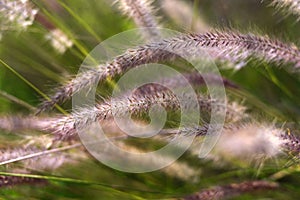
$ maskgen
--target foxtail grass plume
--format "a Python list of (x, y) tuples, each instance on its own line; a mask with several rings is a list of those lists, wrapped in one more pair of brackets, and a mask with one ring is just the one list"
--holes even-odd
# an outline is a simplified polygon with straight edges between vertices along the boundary
[(27, 0), (0, 0), (0, 32), (11, 30), (25, 30), (28, 26), (32, 25), (35, 19), (46, 28), (49, 32), (45, 37), (50, 41), (52, 46), (56, 49), (58, 53), (62, 54), (69, 48), (73, 45), (72, 41), (59, 29), (55, 28), (55, 26), (45, 17), (40, 13), (38, 13), (38, 9), (34, 7), (32, 3)]
[[(44, 28), (48, 30), (48, 32), (45, 36), (46, 40), (50, 40), (49, 41), (51, 45), (57, 52), (57, 53), (61, 54), (65, 53), (65, 51), (73, 46), (73, 43), (69, 37), (51, 21), (43, 13), (39, 12), (35, 17), (35, 21), (41, 24)], [(52, 12), (61, 12), (62, 7), (60, 5), (57, 1), (49, 1), (44, 0), (47, 5), (48, 8), (49, 6), (52, 10)]]
[(272, 5), (280, 9), (284, 9), (287, 14), (292, 14), (297, 16), (299, 21), (300, 19), (300, 0), (272, 0), (271, 5)]
[(5, 187), (10, 187), (18, 185), (27, 184), (37, 184), (44, 183), (47, 181), (40, 179), (33, 178), (18, 176), (5, 176), (1, 175), (0, 178), (0, 188)]
[[(31, 158), (27, 159), (25, 159), (21, 161), (24, 166), (25, 167), (29, 169), (42, 170), (54, 170), (58, 168), (68, 161), (66, 154), (60, 152), (58, 152), (54, 154), (49, 154)], [(1, 154), (0, 157), (0, 163), (26, 156), (32, 154), (43, 152), (45, 149), (34, 147), (36, 146), (27, 146), (29, 147), (24, 146), (24, 147), (0, 149)]]
[[(123, 74), (128, 70), (143, 64), (174, 60), (179, 55), (199, 55), (199, 50), (214, 50), (214, 52), (218, 51), (220, 55), (225, 55), (222, 57), (237, 57), (243, 60), (253, 57), (269, 62), (273, 62), (278, 64), (287, 63), (291, 63), (296, 67), (300, 67), (300, 51), (295, 45), (283, 43), (277, 40), (270, 39), (266, 36), (258, 36), (251, 34), (243, 34), (235, 32), (219, 32), (217, 31), (200, 34), (185, 34), (170, 39), (166, 39), (159, 42), (154, 42), (147, 45), (128, 50), (123, 54), (108, 62), (84, 73), (80, 74), (74, 79), (68, 82), (57, 90), (55, 94), (51, 96), (51, 100), (43, 102), (39, 109), (38, 113), (42, 112), (51, 108), (57, 103), (63, 102), (82, 89), (103, 81), (109, 77), (113, 77), (119, 74)], [(177, 52), (175, 54), (169, 52)]]
[(192, 2), (189, 2), (177, 0), (162, 0), (161, 3), (162, 10), (172, 19), (173, 19), (175, 23), (185, 30), (198, 32), (204, 32), (209, 30), (210, 29), (209, 25), (205, 22), (204, 18), (199, 13), (195, 14), (193, 10), (193, 7)]
[[(209, 184), (219, 181), (214, 188), (209, 188), (182, 198), (188, 200), (225, 199), (243, 194), (278, 189), (278, 184), (266, 180), (280, 180), (290, 187), (289, 181), (281, 178), (287, 174), (296, 173), (300, 154), (300, 138), (288, 129), (279, 128), (273, 124), (255, 121), (254, 116), (250, 116), (246, 107), (237, 102), (210, 96), (210, 85), (216, 86), (216, 91), (223, 86), (231, 89), (233, 97), (245, 94), (245, 99), (255, 107), (260, 105), (259, 99), (246, 94), (257, 93), (254, 87), (247, 87), (250, 93), (236, 90), (242, 88), (217, 74), (200, 74), (195, 70), (190, 70), (193, 62), (183, 66), (177, 65), (191, 61), (198, 61), (206, 67), (215, 66), (207, 61), (215, 61), (219, 64), (237, 69), (245, 66), (251, 60), (267, 63), (277, 66), (290, 67), (296, 70), (300, 69), (300, 50), (295, 44), (282, 42), (264, 35), (259, 35), (228, 30), (210, 31), (201, 18), (194, 17), (192, 5), (185, 4), (178, 0), (163, 0), (163, 10), (183, 28), (198, 32), (163, 38), (163, 29), (159, 29), (160, 24), (153, 8), (154, 0), (115, 0), (125, 14), (134, 21), (148, 43), (128, 49), (117, 56), (93, 66), (89, 66), (74, 79), (67, 79), (39, 108), (38, 113), (48, 110), (55, 105), (64, 102), (80, 91), (91, 88), (99, 83), (106, 87), (105, 81), (112, 79), (111, 83), (130, 70), (144, 64), (167, 62), (176, 65), (182, 72), (179, 76), (163, 77), (156, 82), (146, 84), (132, 91), (125, 91), (118, 96), (102, 99), (94, 105), (74, 108), (71, 113), (63, 115), (27, 116), (0, 116), (0, 130), (6, 132), (23, 133), (5, 138), (3, 145), (11, 144), (0, 149), (0, 166), (12, 173), (1, 172), (6, 176), (0, 175), (0, 187), (12, 186), (27, 183), (31, 184), (43, 180), (24, 177), (39, 177), (58, 181), (87, 184), (97, 184), (109, 189), (130, 191), (118, 194), (133, 196), (129, 187), (99, 184), (89, 179), (91, 171), (107, 174), (103, 166), (98, 172), (92, 169), (99, 167), (93, 161), (87, 162), (81, 158), (91, 158), (85, 150), (90, 142), (94, 144), (95, 140), (90, 140), (84, 145), (80, 142), (67, 146), (63, 146), (78, 139), (78, 131), (89, 133), (86, 129), (98, 131), (92, 123), (100, 123), (102, 130), (110, 136), (111, 142), (117, 146), (136, 154), (145, 154), (149, 150), (156, 149), (181, 135), (190, 136), (195, 139), (188, 152), (184, 154), (184, 158), (177, 161), (167, 168), (161, 169), (168, 177), (168, 182), (179, 179), (189, 184), (179, 190), (184, 191), (194, 183), (198, 185), (200, 176), (212, 175), (212, 179), (208, 178), (205, 183)], [(29, 29), (35, 34), (26, 34), (15, 43), (14, 38), (9, 38), (3, 45), (11, 45), (12, 51), (4, 52), (3, 59), (10, 63), (20, 63), (19, 69), (26, 63), (36, 67), (54, 62), (54, 66), (68, 62), (62, 58), (56, 61), (53, 52), (42, 52), (42, 44), (31, 44), (41, 38), (44, 28), (48, 30), (47, 40), (61, 55), (76, 42), (78, 48), (72, 53), (80, 59), (77, 50), (84, 53), (88, 45), (83, 34), (81, 40), (71, 39), (61, 30), (67, 30), (67, 22), (82, 28), (87, 28), (89, 32), (94, 33), (89, 20), (101, 12), (99, 16), (106, 16), (106, 8), (98, 5), (89, 12), (77, 14), (83, 6), (79, 3), (64, 4), (62, 0), (46, 0), (39, 6), (52, 5), (52, 8), (41, 8), (45, 16), (34, 8), (31, 0), (0, 0), (0, 33), (13, 30), (24, 30), (34, 22), (42, 25)], [(284, 94), (283, 102), (288, 102), (288, 107), (296, 108), (296, 101), (286, 88), (283, 80), (287, 80), (292, 77), (284, 73), (281, 81), (276, 79), (279, 71), (270, 70), (264, 79), (255, 85), (272, 89), (270, 97), (278, 96), (276, 92)], [(260, 175), (262, 180), (249, 180), (244, 182), (234, 183), (234, 179), (244, 180), (250, 174), (257, 172), (252, 167), (240, 174), (235, 164), (247, 165), (248, 161), (259, 161), (269, 158), (275, 158), (279, 164), (293, 164), (293, 169), (288, 168), (280, 171), (273, 167), (265, 169)], [(199, 157), (199, 141), (204, 141), (216, 133), (216, 129), (221, 130), (216, 134), (218, 140), (207, 158), (211, 161), (220, 161), (221, 166), (207, 160), (198, 160), (194, 157), (195, 149)], [(135, 143), (138, 136), (149, 136), (143, 132), (143, 126), (134, 133), (135, 124), (149, 126), (149, 122), (163, 122), (158, 133), (145, 143), (145, 138), (141, 139), (141, 143)], [(300, 0), (272, 0), (274, 5), (290, 14), (300, 16)], [(155, 155), (138, 163), (144, 166), (159, 166), (167, 161), (174, 161), (174, 152)], [(264, 77), (259, 73), (246, 74), (247, 70), (240, 73), (241, 77), (234, 77), (241, 85), (255, 82), (257, 77)], [(129, 166), (126, 162), (111, 151), (102, 150), (111, 161), (120, 161), (120, 166)], [(284, 119), (298, 119), (276, 109), (271, 109), (261, 106), (266, 109), (267, 114), (277, 113)], [(39, 93), (43, 94), (28, 80), (2, 61), (5, 66)], [(126, 129), (115, 119), (124, 115), (137, 124), (125, 123)], [(186, 80), (195, 90), (192, 97), (184, 91)], [(75, 179), (64, 177), (64, 173), (74, 175), (79, 174), (83, 178)], [(60, 178), (50, 176), (51, 172), (62, 173)], [(61, 22), (56, 14), (69, 16)], [(101, 87), (106, 94), (115, 88)], [(31, 48), (36, 47), (35, 51), (23, 52), (26, 47)], [(40, 49), (41, 56), (29, 56)], [(61, 171), (54, 171), (66, 164), (71, 164)], [(33, 171), (46, 176), (28, 175)], [(180, 123), (195, 118), (197, 122)], [(194, 11), (200, 10), (195, 0)], [(153, 117), (157, 110), (166, 110)], [(54, 79), (50, 72), (42, 73)], [(292, 87), (297, 78), (293, 77), (294, 82), (287, 85)], [(229, 76), (230, 72), (221, 70), (224, 74)], [(180, 140), (178, 148), (186, 141)], [(190, 110), (185, 116), (181, 111)], [(74, 33), (75, 29), (69, 29), (68, 33)], [(141, 182), (141, 186), (147, 189), (147, 185)], [(89, 171), (84, 177), (82, 170)], [(74, 163), (80, 159), (80, 166)], [(94, 6), (96, 1), (86, 6)], [(178, 90), (182, 91), (179, 95), (175, 95)], [(226, 179), (227, 185), (221, 185)], [(155, 194), (149, 191), (147, 196)], [(64, 8), (67, 13), (60, 13)], [(39, 79), (34, 78), (33, 84)], [(106, 30), (112, 32), (118, 29)], [(248, 80), (241, 80), (247, 76)], [(162, 197), (163, 192), (157, 195)], [(215, 172), (220, 173), (217, 177)]]
[(160, 34), (158, 20), (156, 19), (153, 7), (151, 6), (152, 2), (152, 0), (118, 0), (119, 6), (122, 11), (127, 15), (134, 20), (135, 23), (138, 27), (143, 29), (142, 31), (142, 35), (143, 35), (145, 39), (152, 40), (158, 39), (160, 38)]
[[(148, 113), (152, 106), (158, 105), (169, 111), (174, 111), (178, 110), (183, 106), (188, 106), (186, 105), (180, 105), (180, 103), (176, 96), (171, 92), (167, 91), (161, 91), (148, 94), (141, 94), (112, 99), (103, 103), (100, 103), (93, 107), (81, 108), (67, 116), (58, 117), (53, 119), (50, 126), (45, 129), (45, 131), (51, 132), (55, 135), (57, 140), (71, 140), (77, 137), (77, 130), (82, 130), (95, 122), (102, 122), (113, 119), (116, 116), (121, 116), (127, 112), (132, 115), (139, 115), (142, 113)], [(229, 106), (217, 100), (212, 99), (198, 95), (198, 103), (200, 107), (200, 112), (210, 114), (212, 106), (216, 112), (226, 113), (226, 118), (229, 122), (246, 116), (243, 109), (237, 109), (237, 106), (231, 107), (229, 103)], [(195, 109), (199, 109), (198, 105), (188, 105)]]
[(47, 127), (48, 127), (51, 120), (50, 116), (49, 118), (48, 118), (29, 116), (13, 115), (9, 116), (1, 116), (0, 119), (0, 129), (1, 129), (8, 132), (13, 132), (31, 130), (42, 131)]
[(46, 35), (46, 39), (49, 40), (52, 46), (57, 52), (61, 54), (65, 53), (65, 51), (73, 46), (73, 43), (64, 32), (59, 29), (52, 29), (54, 30), (50, 30), (50, 32)]
[(145, 96), (135, 96), (117, 99), (112, 99), (103, 103), (101, 103), (93, 107), (81, 108), (74, 112), (70, 115), (59, 118), (53, 122), (51, 126), (46, 129), (52, 131), (56, 136), (58, 140), (69, 140), (70, 138), (77, 137), (77, 129), (80, 130), (90, 126), (93, 122), (100, 122), (106, 120), (111, 119), (115, 116), (121, 116), (125, 113), (128, 112), (133, 115), (145, 112), (146, 114), (153, 105), (159, 105), (167, 109), (174, 110), (179, 108), (179, 103), (177, 99), (173, 93), (169, 92), (157, 92), (157, 93)]
[(247, 124), (233, 125), (225, 126), (224, 131), (214, 149), (214, 154), (218, 155), (222, 158), (235, 158), (250, 161), (254, 159), (265, 158), (270, 158), (278, 156), (284, 153), (291, 153), (295, 155), (295, 156), (299, 156), (300, 151), (299, 138), (291, 133), (287, 133), (283, 130), (275, 127), (271, 125), (265, 125), (253, 123), (245, 123)]
[(36, 14), (38, 13), (38, 10), (34, 8), (32, 4), (27, 0), (0, 0), (0, 33), (10, 30), (25, 30), (28, 26), (32, 25)]
[[(300, 155), (300, 140), (298, 136), (292, 134), (290, 131), (286, 132), (283, 130), (270, 125), (264, 125), (251, 122), (239, 122), (233, 123), (224, 124), (221, 135), (208, 158), (213, 158), (214, 160), (223, 159), (235, 159), (246, 161), (251, 161), (263, 158), (270, 158), (277, 157), (286, 153), (299, 157)], [(194, 135), (199, 137), (208, 135), (208, 130), (219, 124), (208, 124), (196, 125), (188, 127), (184, 127), (179, 129), (164, 129), (159, 133), (163, 136), (165, 135), (170, 136), (177, 134)], [(192, 145), (197, 148), (197, 144)]]
[(227, 185), (221, 186), (217, 186), (213, 188), (209, 189), (205, 189), (197, 193), (184, 198), (184, 200), (219, 200), (224, 199), (231, 198), (235, 196), (238, 196), (245, 193), (252, 193), (257, 191), (261, 191), (272, 190), (276, 189), (280, 186), (277, 183), (273, 182), (257, 180), (255, 181), (248, 181), (240, 183), (235, 183)]

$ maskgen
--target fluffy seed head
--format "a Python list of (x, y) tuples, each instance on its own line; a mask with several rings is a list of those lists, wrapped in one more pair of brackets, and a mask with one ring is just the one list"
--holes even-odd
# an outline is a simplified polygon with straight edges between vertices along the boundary
[(222, 186), (218, 186), (211, 189), (207, 189), (203, 190), (200, 192), (190, 196), (189, 196), (183, 199), (188, 200), (213, 200), (211, 199), (217, 200), (235, 196), (245, 193), (249, 192), (253, 192), (261, 190), (270, 190), (278, 188), (278, 184), (273, 182), (263, 181), (245, 181), (247, 182), (237, 183)]
[(0, 25), (1, 25), (0, 29), (1, 31), (12, 30), (25, 29), (33, 23), (35, 16), (38, 12), (38, 10), (34, 8), (33, 7), (28, 0), (1, 0), (0, 3)]
[(239, 127), (233, 127), (225, 129), (218, 142), (215, 148), (215, 153), (235, 158), (245, 159), (246, 158), (273, 157), (282, 152), (284, 141), (281, 136), (285, 133), (281, 129), (277, 129), (273, 127), (261, 125), (251, 124), (244, 125), (240, 125)]
[(53, 29), (55, 30), (51, 30), (46, 36), (46, 39), (49, 40), (50, 40), (51, 44), (56, 51), (61, 54), (62, 54), (69, 48), (73, 46), (73, 45), (72, 41), (68, 38), (68, 36), (63, 33), (60, 29)]

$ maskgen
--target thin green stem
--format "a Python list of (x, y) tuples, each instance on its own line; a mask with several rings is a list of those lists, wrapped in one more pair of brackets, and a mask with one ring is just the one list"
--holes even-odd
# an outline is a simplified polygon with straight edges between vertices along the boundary
[(22, 106), (32, 111), (34, 111), (37, 109), (33, 106), (32, 106), (24, 101), (12, 95), (7, 93), (8, 92), (2, 91), (0, 89), (0, 96), (1, 96), (9, 100)]
[[(28, 85), (40, 95), (45, 98), (45, 99), (50, 100), (50, 98), (48, 96), (35, 86), (29, 81), (19, 73), (11, 67), (1, 59), (0, 58), (0, 63), (14, 74)], [(59, 106), (57, 105), (54, 106), (62, 113), (65, 114), (67, 114), (67, 112)]]
[[(70, 178), (54, 176), (49, 176), (33, 174), (9, 173), (11, 172), (0, 172), (0, 175), (9, 176), (24, 177), (29, 178), (33, 178), (46, 180), (53, 181), (57, 181), (69, 183), (74, 183), (86, 185), (96, 185), (102, 187), (106, 189), (123, 193), (127, 194), (126, 192), (120, 191), (122, 190), (133, 191), (146, 193), (161, 194), (166, 194), (159, 191), (149, 191), (141, 190), (124, 186), (118, 185), (113, 185), (95, 182), (84, 180)], [(137, 199), (144, 199), (144, 198), (135, 195), (133, 196)], [(132, 194), (130, 193), (130, 195), (134, 195)]]
[(101, 38), (98, 35), (84, 20), (73, 11), (73, 10), (60, 0), (58, 0), (58, 3), (69, 12), (69, 14), (75, 18), (79, 23), (80, 24), (94, 37), (99, 41), (97, 42), (101, 42)]

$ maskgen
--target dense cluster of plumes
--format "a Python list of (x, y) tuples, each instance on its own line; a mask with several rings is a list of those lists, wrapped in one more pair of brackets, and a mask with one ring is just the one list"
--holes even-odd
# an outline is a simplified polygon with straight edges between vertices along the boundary
[(215, 31), (202, 34), (190, 34), (182, 35), (169, 39), (165, 39), (159, 42), (155, 42), (133, 49), (128, 50), (123, 54), (117, 57), (111, 61), (98, 67), (80, 74), (74, 79), (70, 81), (56, 91), (55, 94), (50, 97), (50, 101), (43, 102), (39, 111), (40, 112), (50, 109), (57, 103), (61, 103), (69, 98), (82, 89), (106, 80), (109, 77), (114, 77), (119, 74), (121, 74), (132, 68), (137, 67), (143, 64), (160, 62), (172, 60), (179, 56), (183, 57), (199, 55), (207, 49), (219, 52), (217, 56), (224, 55), (237, 58), (244, 60), (253, 57), (271, 62), (279, 63), (293, 63), (297, 68), (300, 64), (300, 51), (296, 46), (283, 43), (279, 41), (270, 39), (266, 37), (262, 37), (249, 34), (242, 34), (235, 32), (221, 32)]
[[(144, 113), (148, 113), (153, 106), (159, 106), (169, 111), (174, 111), (182, 109), (198, 109), (202, 114), (209, 113), (213, 107), (215, 112), (224, 113), (226, 114), (225, 120), (230, 121), (237, 121), (242, 117), (247, 117), (245, 112), (246, 108), (233, 102), (234, 103), (228, 103), (225, 99), (224, 103), (220, 100), (210, 98), (200, 94), (195, 98), (196, 102), (189, 99), (194, 97), (190, 94), (182, 94), (181, 99), (187, 102), (183, 106), (177, 98), (179, 98), (168, 88), (177, 88), (184, 87), (186, 83), (175, 76), (160, 80), (157, 82), (163, 84), (147, 84), (138, 88), (131, 94), (123, 94), (122, 96), (101, 102), (92, 107), (84, 107), (74, 111), (73, 113), (68, 116), (64, 116), (50, 119), (51, 118), (46, 119), (51, 122), (45, 130), (52, 131), (58, 140), (69, 140), (77, 136), (77, 130), (81, 130), (95, 122), (102, 122), (106, 120), (113, 119), (114, 117), (123, 116), (127, 113), (131, 115), (137, 115), (141, 116)], [(225, 79), (220, 79), (219, 77), (210, 75), (204, 75), (205, 81), (216, 84), (221, 84), (225, 83), (228, 87), (237, 88), (234, 84)], [(195, 74), (185, 74), (185, 78), (193, 85), (204, 85), (203, 75)]]
[[(5, 116), (0, 118), (0, 129), (11, 132), (18, 132), (32, 130), (42, 132), (51, 133), (51, 142), (50, 149), (27, 146), (0, 150), (0, 165), (8, 164), (21, 161), (26, 168), (40, 170), (55, 170), (68, 161), (64, 154), (52, 154), (51, 148), (58, 143), (78, 141), (78, 132), (89, 127), (94, 123), (111, 124), (115, 117), (121, 117), (128, 114), (132, 117), (143, 118), (156, 106), (169, 112), (175, 112), (187, 107), (204, 115), (197, 124), (176, 128), (163, 128), (157, 136), (173, 136), (177, 134), (190, 135), (200, 138), (212, 134), (209, 130), (221, 125), (216, 122), (209, 123), (205, 117), (209, 118), (213, 115), (224, 116), (224, 124), (219, 140), (211, 153), (214, 159), (223, 158), (249, 160), (254, 160), (277, 157), (290, 153), (298, 157), (300, 152), (300, 139), (289, 131), (285, 131), (272, 124), (257, 122), (247, 111), (247, 107), (235, 101), (226, 99), (215, 99), (200, 90), (195, 91), (196, 102), (191, 101), (189, 94), (181, 93), (181, 98), (186, 98), (188, 104), (182, 105), (178, 97), (169, 88), (177, 89), (186, 87), (186, 81), (195, 88), (202, 89), (207, 85), (224, 86), (230, 90), (240, 90), (239, 86), (228, 80), (215, 74), (201, 74), (195, 71), (188, 73), (183, 73), (184, 80), (179, 76), (162, 78), (155, 83), (146, 84), (132, 91), (127, 91), (119, 96), (100, 100), (95, 105), (78, 108), (71, 113), (64, 115), (55, 115), (46, 117), (34, 116)], [(56, 90), (49, 100), (42, 103), (36, 114), (40, 114), (67, 100), (77, 93), (94, 85), (123, 74), (129, 70), (144, 64), (174, 61), (181, 58), (198, 58), (203, 59), (207, 56), (215, 60), (226, 61), (233, 63), (246, 63), (251, 59), (281, 65), (292, 65), (294, 69), (300, 68), (300, 51), (295, 45), (282, 42), (265, 36), (261, 36), (250, 33), (245, 34), (230, 30), (183, 34), (164, 39), (158, 28), (159, 24), (153, 14), (152, 1), (142, 0), (119, 0), (119, 4), (123, 12), (135, 21), (137, 26), (143, 28), (142, 35), (148, 40), (147, 44), (131, 48), (113, 59), (80, 73), (77, 77), (67, 82)], [(278, 188), (276, 183), (264, 181), (249, 181), (204, 190), (198, 193), (186, 197), (187, 200), (206, 199), (221, 199), (248, 192)], [(25, 27), (31, 24), (37, 11), (29, 6), (26, 0), (18, 1), (0, 1), (0, 13), (7, 17), (9, 22), (14, 21)], [(51, 27), (49, 38), (58, 52), (62, 53), (72, 46), (72, 42), (61, 30)], [(36, 181), (35, 179), (18, 177), (0, 176), (0, 186), (7, 186)], [(287, 7), (293, 12), (299, 11), (299, 2), (295, 0), (285, 1), (276, 0), (275, 4), (281, 7)], [(129, 149), (131, 148), (121, 140), (120, 144)], [(193, 171), (186, 166), (178, 165), (187, 170)]]

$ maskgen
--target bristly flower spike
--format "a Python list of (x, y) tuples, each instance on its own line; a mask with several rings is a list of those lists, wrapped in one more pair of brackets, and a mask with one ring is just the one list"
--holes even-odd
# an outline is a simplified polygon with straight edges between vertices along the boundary
[(46, 183), (46, 181), (41, 179), (31, 178), (27, 177), (15, 176), (2, 176), (4, 175), (0, 176), (0, 188), (5, 187), (11, 187), (16, 185), (27, 184), (31, 184)]
[[(300, 139), (296, 136), (289, 132), (287, 134), (284, 130), (275, 127), (271, 125), (264, 125), (251, 122), (251, 123), (237, 122), (239, 123), (224, 125), (222, 133), (219, 140), (214, 148), (213, 154), (218, 155), (225, 158), (236, 158), (245, 160), (250, 161), (253, 159), (262, 158), (270, 158), (281, 155), (284, 153), (291, 153), (296, 156), (300, 156)], [(194, 126), (196, 127), (186, 128), (189, 134), (193, 134), (197, 136), (202, 136), (206, 134), (203, 131), (203, 127)]]
[(272, 5), (280, 9), (285, 9), (285, 12), (288, 14), (293, 14), (297, 16), (299, 21), (300, 19), (300, 0), (272, 0), (271, 6)]
[(279, 187), (277, 183), (266, 181), (262, 181), (258, 180), (256, 181), (248, 181), (240, 183), (235, 183), (227, 185), (221, 186), (217, 186), (213, 188), (209, 189), (205, 189), (197, 193), (184, 198), (184, 200), (215, 200), (228, 199), (226, 198), (237, 196), (246, 193), (264, 190), (271, 190), (275, 189)]
[(63, 102), (82, 89), (107, 79), (107, 77), (114, 77), (119, 74), (123, 74), (130, 69), (143, 64), (174, 60), (178, 55), (199, 56), (199, 50), (214, 50), (214, 52), (218, 51), (223, 58), (233, 56), (242, 60), (248, 59), (252, 57), (279, 64), (286, 63), (284, 64), (290, 63), (294, 64), (296, 68), (300, 66), (300, 50), (295, 46), (290, 44), (286, 44), (276, 40), (269, 39), (268, 37), (256, 36), (252, 34), (244, 34), (233, 32), (221, 32), (215, 31), (202, 34), (186, 34), (169, 39), (166, 39), (159, 42), (154, 42), (147, 45), (141, 46), (134, 49), (129, 49), (123, 54), (117, 57), (111, 61), (99, 66), (93, 70), (89, 70), (84, 73), (80, 74), (74, 79), (59, 88), (57, 92), (52, 96), (50, 101), (43, 102), (39, 109), (38, 113), (50, 109), (57, 103)]
[(135, 23), (138, 27), (143, 29), (142, 33), (145, 39), (152, 41), (159, 39), (160, 39), (160, 34), (158, 21), (155, 16), (152, 5), (151, 7), (152, 1), (153, 0), (118, 0), (120, 9), (127, 15), (134, 20)]

